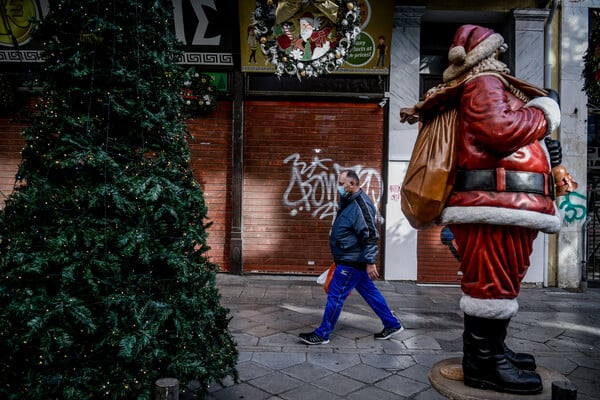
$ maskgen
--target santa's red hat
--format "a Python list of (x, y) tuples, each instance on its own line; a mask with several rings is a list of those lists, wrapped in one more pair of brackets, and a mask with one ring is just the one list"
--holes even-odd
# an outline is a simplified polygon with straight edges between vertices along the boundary
[(444, 83), (463, 74), (484, 59), (489, 57), (494, 54), (497, 50), (505, 50), (504, 40), (502, 36), (491, 29), (475, 25), (468, 24), (460, 27), (456, 32), (452, 44), (448, 53), (449, 67), (444, 71), (443, 76)]
[(314, 16), (312, 13), (308, 12), (304, 12), (300, 18), (299, 19), (300, 21), (305, 20), (309, 23), (312, 24), (314, 20)]

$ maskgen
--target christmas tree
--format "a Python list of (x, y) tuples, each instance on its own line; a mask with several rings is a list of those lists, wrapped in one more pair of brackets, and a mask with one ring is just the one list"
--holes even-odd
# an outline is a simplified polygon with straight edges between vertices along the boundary
[(189, 382), (198, 381), (202, 389), (231, 375), (237, 380), (235, 344), (228, 330), (228, 310), (222, 307), (216, 281), (217, 266), (206, 260), (207, 212), (202, 190), (192, 175), (180, 94), (184, 74), (176, 61), (180, 53), (173, 33), (171, 0), (58, 0), (51, 3), (51, 11), (39, 25), (37, 35), (44, 43), (45, 62), (36, 85), (41, 87), (40, 101), (24, 135), (26, 140), (16, 186), (0, 216), (0, 399), (151, 399), (155, 379), (167, 377), (178, 378), (183, 389)]

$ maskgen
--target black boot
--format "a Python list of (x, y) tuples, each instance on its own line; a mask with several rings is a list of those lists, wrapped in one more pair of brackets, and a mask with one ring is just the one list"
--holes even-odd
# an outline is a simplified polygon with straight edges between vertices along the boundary
[[(503, 343), (504, 353), (507, 359), (514, 365), (519, 369), (529, 371), (535, 371), (537, 367), (534, 356), (530, 354), (526, 353), (517, 353), (513, 351), (504, 343)], [(501, 320), (504, 321), (504, 329), (503, 331), (504, 337), (503, 341), (506, 339), (507, 333), (507, 329), (511, 319)]]
[(507, 359), (504, 353), (505, 320), (498, 320), (475, 317), (465, 314), (465, 329), (463, 335), (463, 360), (462, 360), (465, 385), (472, 387), (516, 394), (524, 395), (540, 393), (543, 389), (541, 377), (536, 372), (520, 370)]
[(514, 365), (519, 369), (527, 371), (535, 371), (537, 367), (534, 356), (530, 354), (526, 353), (517, 353), (512, 350), (504, 343), (504, 353), (507, 359)]

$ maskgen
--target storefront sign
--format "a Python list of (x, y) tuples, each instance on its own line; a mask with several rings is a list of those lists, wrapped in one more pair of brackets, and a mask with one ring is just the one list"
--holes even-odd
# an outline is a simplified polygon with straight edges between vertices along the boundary
[(40, 19), (48, 13), (48, 4), (46, 0), (21, 0), (15, 1), (3, 2), (1, 11), (0, 28), (0, 62), (39, 62), (43, 61), (40, 49), (40, 44), (32, 40), (31, 33), (34, 26), (33, 20)]
[(207, 66), (233, 66), (233, 46), (234, 24), (230, 9), (226, 1), (208, 0), (173, 0), (174, 12), (174, 26), (176, 37), (184, 46), (184, 54), (180, 63)]
[[(225, 1), (207, 0), (172, 0), (174, 13), (174, 28), (176, 37), (183, 45), (183, 55), (181, 63), (186, 64), (208, 66), (233, 66), (233, 42), (235, 23)], [(47, 0), (18, 0), (6, 2), (0, 21), (0, 62), (42, 62), (41, 49), (41, 44), (31, 38), (31, 33), (34, 25), (30, 20), (35, 19), (41, 20), (49, 12)]]
[[(368, 74), (385, 74), (389, 73), (390, 60), (389, 56), (390, 52), (394, 4), (394, 0), (357, 0), (361, 19), (360, 32), (353, 42), (352, 50), (345, 57), (343, 66), (335, 71), (337, 73)], [(275, 73), (276, 66), (269, 62), (269, 58), (262, 53), (260, 39), (256, 36), (253, 28), (256, 21), (257, 0), (239, 0), (240, 20), (240, 33), (242, 72), (258, 72)], [(269, 40), (276, 39), (283, 45), (288, 42), (284, 40), (286, 35), (290, 41), (301, 37), (300, 27), (301, 21), (308, 14), (323, 21), (329, 21), (329, 15), (309, 1), (301, 4), (307, 4), (298, 10), (294, 9), (294, 13), (292, 17), (283, 21), (274, 20), (273, 34), (280, 37), (270, 37)], [(341, 9), (339, 13), (342, 22), (345, 10)], [(278, 2), (273, 0), (273, 5), (277, 8)], [(324, 31), (322, 36), (327, 36)], [(318, 29), (314, 34), (318, 35)]]

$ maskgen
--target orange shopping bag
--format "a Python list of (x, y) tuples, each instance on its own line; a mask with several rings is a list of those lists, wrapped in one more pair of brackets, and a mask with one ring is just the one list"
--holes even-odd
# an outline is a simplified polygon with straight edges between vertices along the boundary
[(325, 293), (327, 293), (336, 268), (336, 266), (335, 262), (333, 262), (326, 271), (323, 272), (317, 279), (317, 283), (322, 284), (324, 289)]
[(327, 271), (327, 275), (323, 286), (325, 293), (328, 293), (328, 290), (333, 276), (336, 268), (336, 266), (335, 262), (333, 263), (332, 263)]

